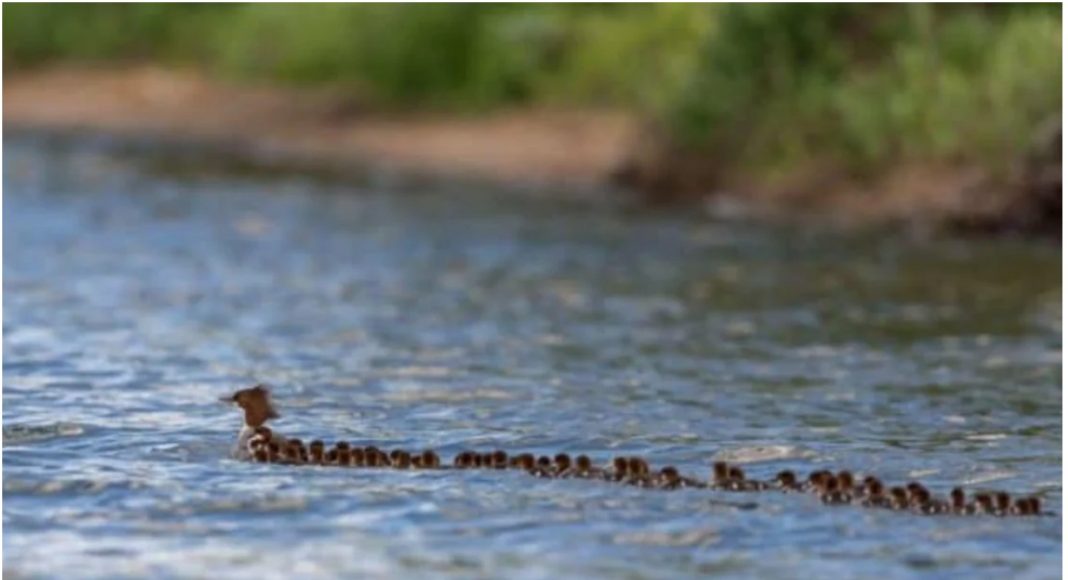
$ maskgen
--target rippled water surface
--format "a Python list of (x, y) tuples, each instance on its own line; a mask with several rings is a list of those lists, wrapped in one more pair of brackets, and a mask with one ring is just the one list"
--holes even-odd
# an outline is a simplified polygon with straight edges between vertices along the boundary
[[(453, 575), (459, 577), (681, 577), (722, 573), (785, 577), (1059, 577), (1061, 536), (1060, 252), (1052, 246), (1014, 242), (911, 241), (876, 234), (848, 235), (714, 221), (702, 216), (439, 187), (337, 186), (289, 177), (177, 172), (93, 149), (8, 140), (4, 158), (3, 369), (3, 565), (8, 574), (54, 577), (181, 576), (289, 577)], [(713, 457), (740, 461), (756, 477), (785, 468), (847, 467), (898, 481), (919, 477), (941, 494), (958, 484), (1040, 494), (1057, 516), (1044, 518), (936, 517), (822, 505), (811, 496), (637, 489), (581, 480), (542, 481), (514, 472), (396, 472), (245, 464), (227, 458), (240, 418), (216, 398), (259, 379), (273, 383), (285, 434), (439, 450), (449, 456), (463, 448), (642, 455), (705, 477)]]

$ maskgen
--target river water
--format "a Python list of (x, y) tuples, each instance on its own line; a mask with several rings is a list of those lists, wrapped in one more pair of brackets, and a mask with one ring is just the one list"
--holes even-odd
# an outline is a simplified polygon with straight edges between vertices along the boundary
[[(715, 573), (769, 577), (1059, 577), (1061, 569), (1061, 280), (1059, 247), (1014, 241), (915, 240), (879, 233), (841, 233), (713, 219), (693, 211), (644, 211), (622, 204), (497, 193), (461, 186), (331, 183), (293, 176), (187, 171), (91, 145), (8, 138), (4, 155), (3, 374), (3, 564), (5, 574), (33, 577), (428, 577), (689, 577)], [(601, 460), (630, 453), (704, 477), (715, 458), (741, 462), (752, 476), (769, 477), (779, 469), (848, 468), (899, 483), (917, 477), (942, 495), (955, 485), (1039, 494), (1055, 516), (1042, 518), (928, 517), (848, 506), (829, 507), (806, 495), (647, 490), (582, 480), (539, 480), (514, 471), (381, 471), (246, 464), (226, 456), (241, 419), (216, 398), (257, 381), (272, 383), (281, 416), (275, 427), (289, 435), (455, 453), (462, 449), (587, 453)]]

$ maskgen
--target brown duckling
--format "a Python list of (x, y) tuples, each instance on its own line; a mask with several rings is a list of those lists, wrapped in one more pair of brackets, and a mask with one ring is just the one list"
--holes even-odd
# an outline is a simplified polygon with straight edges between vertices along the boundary
[(979, 514), (990, 514), (994, 512), (993, 499), (988, 493), (977, 493), (974, 495), (973, 508), (973, 512)]
[(268, 461), (272, 462), (280, 462), (282, 459), (282, 446), (276, 441), (270, 441), (265, 448), (267, 451), (268, 457)]
[(286, 442), (284, 454), (284, 461), (288, 463), (300, 465), (301, 464), (307, 463), (307, 452), (301, 440), (299, 439), (291, 439)]
[(826, 492), (828, 481), (834, 477), (829, 470), (817, 470), (817, 471), (811, 472), (806, 482), (803, 486), (803, 490), (815, 493), (822, 494)]
[(473, 454), (469, 451), (463, 451), (454, 457), (454, 467), (461, 469), (467, 469), (473, 467)]
[(407, 469), (411, 467), (411, 456), (409, 452), (402, 450), (395, 450), (391, 457), (391, 463), (394, 468), (399, 469)]
[(358, 447), (354, 447), (351, 451), (349, 465), (355, 467), (364, 467), (366, 464), (366, 454), (365, 449)]
[(665, 466), (660, 471), (657, 478), (656, 483), (659, 487), (666, 489), (678, 489), (684, 485), (683, 480), (677, 469), (673, 466)]
[(253, 461), (258, 462), (265, 463), (270, 461), (269, 456), (268, 450), (266, 445), (258, 445), (253, 452)]
[(823, 503), (831, 505), (841, 505), (851, 503), (852, 499), (850, 493), (840, 487), (839, 477), (831, 477), (826, 480), (825, 487), (825, 492), (820, 497)]
[(966, 502), (966, 495), (964, 491), (961, 487), (954, 487), (950, 493), (950, 500), (949, 509), (952, 513), (960, 515), (968, 514), (972, 512)]
[(1009, 515), (1012, 507), (1012, 501), (1011, 497), (1007, 492), (999, 491), (994, 495), (995, 505), (995, 514), (1001, 516)]
[(632, 456), (627, 459), (628, 464), (627, 471), (629, 476), (633, 478), (644, 478), (650, 476), (650, 469), (648, 463), (643, 458)]
[(350, 448), (348, 446), (339, 448), (337, 446), (334, 451), (336, 452), (336, 459), (335, 464), (339, 466), (346, 467), (350, 466), (352, 463), (352, 457), (351, 459), (352, 452)]
[(910, 505), (917, 507), (930, 498), (929, 492), (920, 482), (912, 481), (905, 486), (908, 493)]
[(737, 466), (731, 466), (728, 472), (729, 476), (729, 482), (726, 488), (733, 491), (751, 492), (767, 490), (770, 486), (766, 482), (748, 479), (743, 469)]
[(865, 479), (863, 490), (863, 494), (864, 498), (861, 503), (866, 507), (889, 507), (889, 502), (885, 495), (885, 489), (883, 484), (878, 478), (870, 477)]
[(620, 481), (627, 477), (629, 469), (629, 463), (626, 457), (618, 456), (613, 459), (611, 472), (607, 473), (610, 480), (616, 481)]
[(593, 463), (589, 456), (583, 454), (575, 457), (575, 466), (573, 470), (576, 477), (590, 477), (593, 473)]
[(309, 463), (317, 465), (320, 465), (324, 463), (325, 455), (325, 443), (321, 440), (313, 440), (308, 444), (309, 454)]
[(890, 500), (889, 505), (890, 509), (901, 510), (909, 509), (909, 496), (907, 488), (896, 486), (890, 489)]
[(528, 472), (534, 469), (536, 461), (533, 455), (529, 453), (522, 453), (512, 458), (510, 462), (515, 469), (523, 470)]
[[(333, 454), (333, 464), (341, 466), (349, 466), (351, 455), (351, 447), (349, 443), (345, 441), (340, 441), (335, 443), (331, 450)], [(331, 455), (328, 452), (328, 461)]]
[(799, 491), (800, 487), (797, 480), (796, 475), (792, 470), (782, 470), (776, 474), (774, 481), (776, 486), (783, 491)]
[(717, 461), (713, 463), (712, 478), (711, 484), (715, 487), (720, 488), (724, 488), (731, 482), (730, 468), (729, 464), (724, 461)]
[(655, 481), (651, 475), (648, 463), (643, 458), (633, 456), (628, 458), (628, 476), (626, 480), (626, 484), (642, 487), (652, 487)]
[(566, 476), (571, 467), (571, 457), (565, 453), (559, 453), (554, 458), (554, 464), (553, 471), (556, 476), (561, 477)]
[(441, 466), (441, 462), (440, 458), (436, 452), (430, 449), (423, 450), (422, 456), (424, 467), (430, 469), (439, 469)]
[(523, 453), (518, 458), (518, 468), (532, 473), (536, 468), (536, 460), (532, 453)]
[(836, 476), (838, 483), (838, 489), (843, 492), (851, 494), (855, 494), (857, 490), (853, 474), (847, 470), (840, 470)]
[(553, 464), (551, 459), (547, 456), (542, 455), (538, 457), (533, 470), (531, 470), (531, 473), (539, 477), (553, 477)]
[(492, 457), (491, 465), (496, 469), (506, 469), (508, 466), (508, 454), (503, 450), (498, 449), (493, 452)]
[(372, 468), (388, 466), (388, 457), (377, 447), (372, 445), (364, 448), (365, 465)]

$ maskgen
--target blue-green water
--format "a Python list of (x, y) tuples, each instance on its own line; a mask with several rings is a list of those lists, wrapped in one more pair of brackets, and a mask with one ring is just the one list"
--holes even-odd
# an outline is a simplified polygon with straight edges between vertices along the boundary
[[(334, 185), (296, 178), (177, 173), (87, 146), (57, 148), (32, 139), (8, 139), (4, 160), (3, 397), (4, 572), (25, 576), (326, 577), (687, 577), (717, 573), (771, 577), (1058, 577), (1061, 570), (1061, 273), (1058, 247), (1005, 241), (910, 240), (881, 234), (844, 234), (711, 219), (693, 210), (651, 213), (622, 205), (449, 188)], [(538, 480), (516, 472), (398, 472), (245, 464), (227, 458), (240, 418), (216, 398), (260, 379), (273, 384), (285, 434), (454, 452), (466, 448), (643, 456), (705, 477), (714, 457), (742, 462), (751, 475), (768, 477), (779, 469), (848, 468), (899, 482), (917, 477), (942, 495), (955, 485), (1040, 494), (1056, 518), (928, 517), (854, 507), (827, 507), (806, 495), (644, 490), (582, 480)]]

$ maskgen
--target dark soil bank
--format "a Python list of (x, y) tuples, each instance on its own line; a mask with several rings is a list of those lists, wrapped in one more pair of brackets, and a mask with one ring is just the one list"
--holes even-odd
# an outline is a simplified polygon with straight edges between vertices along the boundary
[(715, 155), (674, 148), (653, 131), (643, 130), (634, 116), (611, 111), (521, 110), (473, 117), (416, 115), (401, 118), (368, 111), (350, 99), (330, 92), (227, 85), (190, 73), (142, 67), (119, 69), (58, 69), (5, 75), (4, 128), (106, 134), (120, 139), (147, 138), (163, 145), (172, 144), (212, 146), (236, 158), (304, 170), (349, 171), (367, 167), (402, 175), (471, 179), (565, 191), (585, 191), (611, 186), (638, 193), (655, 203), (687, 203), (715, 198), (760, 214), (816, 217), (847, 225), (892, 224), (981, 235), (1010, 234), (1059, 239), (1061, 230), (1061, 118), (1054, 118), (1037, 128), (1029, 150), (1021, 152), (1008, 174), (997, 176), (983, 167), (911, 164), (884, 168), (862, 179), (831, 167), (806, 167), (776, 178), (723, 170)]

